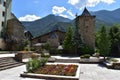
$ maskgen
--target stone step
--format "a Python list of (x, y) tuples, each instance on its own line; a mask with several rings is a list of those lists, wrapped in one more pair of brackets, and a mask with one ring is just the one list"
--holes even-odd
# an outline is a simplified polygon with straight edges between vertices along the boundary
[(0, 71), (3, 70), (9, 69), (15, 67), (23, 65), (23, 63), (16, 63), (18, 64), (13, 64), (8, 66), (0, 67)]
[(14, 59), (9, 59), (7, 60), (0, 60), (0, 63), (4, 62), (8, 62), (15, 61)]
[(23, 65), (23, 63), (17, 62), (16, 59), (15, 61), (13, 57), (3, 57), (5, 58), (0, 58), (0, 71), (3, 70), (15, 67), (22, 65)]
[(0, 60), (5, 60), (13, 58), (14, 57), (2, 57), (4, 58), (0, 58)]
[(1, 60), (0, 65), (10, 63), (17, 62), (15, 61), (11, 61), (13, 60), (9, 61), (2, 61)]
[(0, 67), (9, 66), (10, 65), (19, 64), (19, 62), (12, 62), (8, 63), (5, 63), (0, 65)]
[(0, 59), (0, 65), (1, 63), (10, 62), (14, 62), (16, 61), (12, 58), (7, 58), (9, 59), (5, 58), (4, 59)]

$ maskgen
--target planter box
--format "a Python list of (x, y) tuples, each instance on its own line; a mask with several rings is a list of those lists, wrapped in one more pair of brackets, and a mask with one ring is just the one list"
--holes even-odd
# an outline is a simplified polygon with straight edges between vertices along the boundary
[(80, 63), (99, 63), (100, 61), (100, 59), (98, 58), (82, 58), (81, 60), (80, 58)]
[(16, 55), (15, 53), (15, 59), (18, 61), (22, 62), (23, 59), (31, 58), (31, 56), (32, 52), (25, 51), (25, 52), (20, 51), (20, 53), (19, 51)]
[[(40, 74), (28, 73), (24, 73), (19, 76), (24, 77), (34, 78), (45, 79), (58, 80), (79, 80), (80, 68), (79, 64), (77, 64), (78, 66), (76, 73), (76, 75), (74, 76), (66, 76), (52, 75)], [(50, 64), (65, 64), (63, 63), (47, 63)], [(67, 63), (64, 65), (66, 65), (71, 63)], [(75, 63), (75, 65), (76, 65), (76, 64)]]
[(108, 69), (120, 69), (120, 63), (118, 62), (111, 62), (113, 63), (109, 62), (103, 62), (106, 66)]
[(120, 69), (120, 63), (118, 62), (114, 63), (112, 65), (114, 69)]

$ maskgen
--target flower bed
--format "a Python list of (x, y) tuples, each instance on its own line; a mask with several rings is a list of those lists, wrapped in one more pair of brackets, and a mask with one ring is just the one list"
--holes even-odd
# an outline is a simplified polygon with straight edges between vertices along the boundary
[(78, 64), (74, 64), (66, 63), (67, 64), (59, 63), (47, 63), (46, 65), (38, 68), (39, 69), (33, 70), (33, 72), (32, 73), (26, 72), (22, 74), (21, 73), (21, 77), (38, 78), (40, 79), (44, 79), (59, 80), (79, 80), (79, 76), (80, 66)]
[(78, 66), (76, 65), (68, 65), (58, 64), (56, 65), (46, 65), (41, 67), (34, 71), (32, 71), (36, 74), (42, 74), (55, 75), (68, 76), (75, 76), (76, 75), (76, 71)]

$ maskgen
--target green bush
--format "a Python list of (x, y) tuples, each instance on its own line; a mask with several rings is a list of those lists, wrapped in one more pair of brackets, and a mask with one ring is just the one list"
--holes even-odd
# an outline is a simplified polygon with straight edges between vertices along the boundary
[(48, 59), (49, 58), (42, 58), (40, 61), (40, 65), (43, 66), (45, 65)]
[(81, 53), (86, 54), (93, 54), (94, 53), (94, 49), (86, 45), (83, 45), (80, 49)]
[(80, 58), (90, 58), (90, 54), (83, 54), (85, 55), (81, 55)]
[(30, 49), (31, 51), (35, 51), (37, 50), (33, 47), (31, 47)]
[(118, 60), (114, 58), (107, 58), (107, 61), (110, 62), (118, 62)]
[(27, 72), (31, 72), (31, 73), (38, 68), (45, 65), (47, 61), (48, 58), (42, 58), (41, 60), (35, 59), (30, 60), (26, 65)]
[(50, 43), (48, 42), (46, 43), (44, 43), (46, 44), (42, 46), (42, 48), (47, 50), (50, 51)]
[(33, 59), (29, 61), (26, 65), (27, 71), (29, 72), (33, 72), (33, 70), (38, 69), (36, 68), (40, 67), (40, 61), (37, 59)]

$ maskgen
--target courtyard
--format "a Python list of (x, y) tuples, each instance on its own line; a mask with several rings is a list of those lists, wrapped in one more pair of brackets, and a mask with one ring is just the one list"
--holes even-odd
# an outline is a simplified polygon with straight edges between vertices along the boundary
[[(79, 80), (119, 80), (120, 78), (120, 70), (109, 69), (104, 66), (105, 65), (99, 64), (85, 64), (79, 63), (80, 69), (79, 74), (78, 72), (79, 76)], [(0, 71), (0, 80), (45, 80), (43, 79), (28, 78), (24, 78), (20, 77), (20, 74), (26, 71), (26, 67), (27, 66), (23, 65), (21, 66), (20, 66), (12, 68), (5, 70)], [(9, 57), (13, 57), (15, 55), (13, 54), (4, 54), (6, 55), (1, 55), (0, 57), (5, 57), (5, 56)]]
[[(98, 64), (79, 64), (80, 66), (80, 75), (79, 80), (119, 80), (120, 78), (120, 70), (116, 70), (108, 69), (105, 67)], [(1, 71), (0, 72), (0, 80), (45, 80), (43, 79), (38, 79), (28, 78), (24, 78), (20, 77), (20, 74), (24, 72), (25, 70), (26, 72), (26, 68), (24, 64), (23, 66), (21, 66), (5, 70)]]

